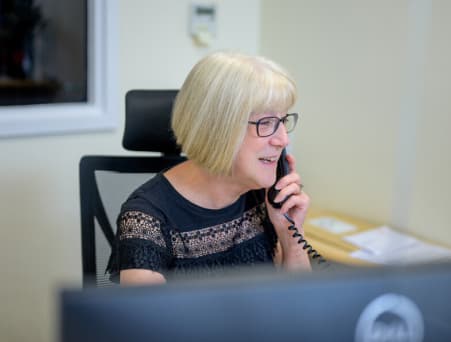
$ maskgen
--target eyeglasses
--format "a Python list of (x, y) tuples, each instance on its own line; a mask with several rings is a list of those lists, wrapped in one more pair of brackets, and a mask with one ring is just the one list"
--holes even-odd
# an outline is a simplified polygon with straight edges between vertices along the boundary
[(289, 133), (294, 130), (295, 127), (298, 120), (298, 113), (290, 113), (281, 118), (275, 116), (267, 117), (262, 118), (257, 121), (248, 121), (248, 123), (256, 126), (257, 134), (260, 137), (267, 137), (273, 135), (278, 129), (281, 122), (283, 123), (288, 134)]

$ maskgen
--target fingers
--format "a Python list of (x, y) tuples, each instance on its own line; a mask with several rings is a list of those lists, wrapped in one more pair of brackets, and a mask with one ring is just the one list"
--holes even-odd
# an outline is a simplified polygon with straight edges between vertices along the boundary
[(276, 184), (276, 189), (279, 190), (280, 190), (288, 186), (293, 183), (297, 185), (299, 187), (300, 184), (302, 184), (300, 175), (297, 173), (292, 171), (287, 175), (281, 178)]
[(304, 192), (299, 193), (301, 194), (291, 196), (286, 200), (280, 209), (281, 213), (283, 214), (288, 213), (291, 209), (296, 208), (304, 212), (307, 211), (308, 208), (310, 204), (310, 197)]
[(275, 202), (280, 202), (287, 198), (288, 197), (294, 195), (298, 195), (302, 193), (302, 191), (303, 185), (295, 182), (292, 182), (282, 188), (274, 199)]
[(287, 154), (286, 157), (287, 160), (289, 165), (290, 172), (294, 172), (292, 171), (296, 170), (296, 163), (295, 159), (291, 154)]

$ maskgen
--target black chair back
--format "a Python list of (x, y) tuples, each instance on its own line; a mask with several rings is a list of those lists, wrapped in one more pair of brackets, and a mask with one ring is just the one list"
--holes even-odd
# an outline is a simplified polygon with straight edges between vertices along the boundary
[(181, 155), (170, 128), (170, 120), (173, 102), (177, 93), (177, 90), (131, 90), (126, 95), (126, 119), (122, 144), (126, 150), (137, 151), (160, 152), (160, 155), (146, 156), (110, 156), (90, 155), (82, 157), (79, 163), (81, 223), (83, 282), (84, 286), (113, 286), (105, 272), (115, 235), (116, 227), (115, 221), (120, 209), (120, 205), (135, 188), (154, 175), (185, 160)]
[(125, 149), (135, 151), (147, 151), (160, 152), (166, 155), (180, 155), (180, 150), (175, 141), (170, 125), (170, 115), (172, 111), (173, 102), (177, 93), (177, 90), (131, 90), (126, 95), (126, 114), (125, 127), (122, 144)]

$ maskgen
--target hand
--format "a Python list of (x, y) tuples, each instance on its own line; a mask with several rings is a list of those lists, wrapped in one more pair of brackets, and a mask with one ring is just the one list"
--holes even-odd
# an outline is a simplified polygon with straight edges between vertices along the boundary
[(302, 191), (302, 183), (300, 175), (296, 172), (295, 161), (293, 155), (287, 155), (287, 159), (290, 172), (279, 180), (276, 185), (276, 189), (280, 190), (274, 201), (279, 202), (287, 198), (280, 209), (276, 209), (271, 206), (266, 197), (266, 203), (269, 217), (274, 227), (282, 248), (283, 254), (284, 264), (289, 260), (294, 261), (294, 264), (298, 264), (309, 265), (305, 250), (297, 242), (298, 239), (292, 238), (293, 232), (287, 229), (291, 225), (284, 216), (285, 213), (294, 220), (300, 233), (304, 235), (303, 225), (310, 202), (310, 198), (306, 193)]

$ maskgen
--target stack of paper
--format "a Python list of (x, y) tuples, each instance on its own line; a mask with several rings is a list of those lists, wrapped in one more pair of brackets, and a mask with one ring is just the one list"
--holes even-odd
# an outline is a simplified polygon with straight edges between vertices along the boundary
[(330, 233), (337, 234), (347, 233), (356, 230), (356, 226), (346, 222), (344, 222), (335, 218), (331, 217), (318, 217), (320, 218), (310, 219), (308, 222), (311, 224), (321, 228), (325, 230)]
[(423, 242), (413, 237), (396, 231), (387, 226), (383, 226), (363, 232), (344, 237), (344, 239), (360, 248), (351, 254), (352, 257), (379, 264), (392, 265), (419, 263), (426, 262), (439, 261), (447, 259), (451, 259), (451, 250), (446, 248), (437, 246)]

